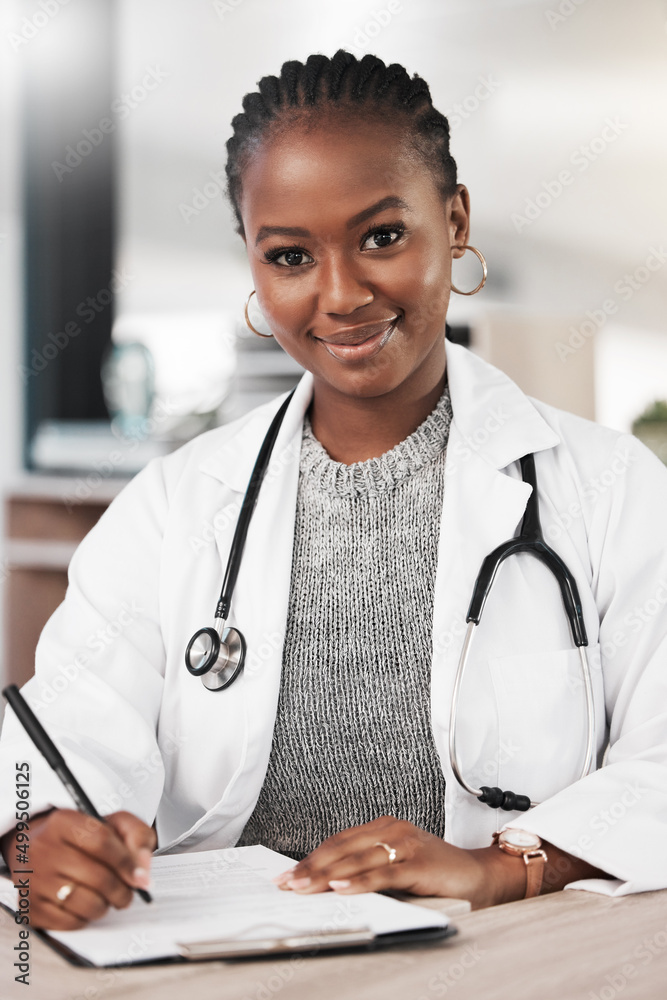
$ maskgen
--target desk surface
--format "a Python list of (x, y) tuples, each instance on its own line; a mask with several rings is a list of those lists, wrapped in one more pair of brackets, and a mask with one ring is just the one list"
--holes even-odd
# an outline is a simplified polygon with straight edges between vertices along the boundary
[(640, 894), (616, 899), (583, 891), (569, 891), (456, 916), (457, 936), (439, 944), (403, 947), (374, 953), (236, 963), (213, 962), (128, 969), (81, 969), (72, 966), (31, 934), (31, 990), (13, 981), (13, 948), (18, 942), (17, 928), (9, 914), (0, 910), (0, 996), (3, 1000), (30, 997), (40, 1000), (195, 1000), (376, 1000), (426, 1000), (452, 996), (459, 1000), (560, 1000), (663, 1000), (667, 994), (667, 891)]

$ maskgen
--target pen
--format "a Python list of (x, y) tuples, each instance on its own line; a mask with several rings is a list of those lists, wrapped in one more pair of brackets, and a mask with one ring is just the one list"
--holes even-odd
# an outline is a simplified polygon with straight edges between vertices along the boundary
[[(70, 770), (61, 754), (14, 683), (2, 689), (2, 693), (35, 746), (58, 776), (72, 797), (79, 811), (88, 815), (102, 822), (105, 822)], [(146, 903), (151, 903), (153, 899), (145, 889), (132, 887)]]

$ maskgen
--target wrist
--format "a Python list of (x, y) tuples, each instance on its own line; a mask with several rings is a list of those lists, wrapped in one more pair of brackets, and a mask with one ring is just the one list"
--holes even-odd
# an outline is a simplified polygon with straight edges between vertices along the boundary
[(516, 901), (525, 897), (527, 880), (526, 864), (521, 857), (513, 857), (505, 853), (495, 845), (475, 850), (471, 853), (476, 854), (481, 870), (481, 876), (478, 900), (472, 901), (473, 908), (479, 908)]

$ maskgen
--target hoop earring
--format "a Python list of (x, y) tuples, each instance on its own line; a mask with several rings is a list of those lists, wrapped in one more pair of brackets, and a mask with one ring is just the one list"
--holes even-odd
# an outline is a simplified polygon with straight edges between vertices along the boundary
[(250, 330), (257, 335), (264, 338), (270, 339), (274, 336), (271, 334), (266, 334), (262, 333), (253, 326), (250, 320), (248, 310), (250, 299), (257, 293), (253, 288), (246, 301), (244, 311), (245, 321)]
[(478, 258), (482, 266), (483, 274), (480, 283), (471, 291), (462, 291), (455, 287), (453, 283), (451, 285), (452, 291), (460, 295), (469, 296), (473, 295), (480, 291), (484, 286), (486, 282), (488, 272), (486, 260), (481, 252), (476, 248), (470, 245), (465, 245), (461, 246), (455, 245), (451, 249), (471, 250)]

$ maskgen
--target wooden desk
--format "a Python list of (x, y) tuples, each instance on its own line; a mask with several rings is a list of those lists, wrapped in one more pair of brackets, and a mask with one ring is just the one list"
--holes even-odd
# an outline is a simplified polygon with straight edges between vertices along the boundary
[(40, 1000), (236, 1000), (432, 1000), (448, 996), (460, 1000), (639, 1000), (663, 1000), (667, 994), (667, 890), (615, 899), (577, 890), (568, 891), (457, 916), (458, 936), (437, 945), (403, 947), (375, 953), (239, 963), (214, 962), (129, 969), (82, 969), (73, 967), (31, 934), (31, 989), (13, 982), (12, 949), (18, 942), (17, 928), (10, 916), (0, 910), (0, 996), (3, 1000), (30, 997)]

